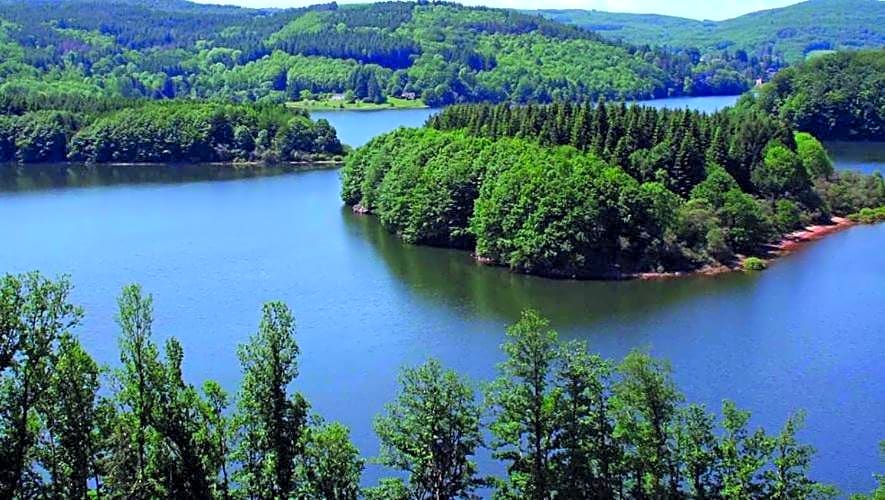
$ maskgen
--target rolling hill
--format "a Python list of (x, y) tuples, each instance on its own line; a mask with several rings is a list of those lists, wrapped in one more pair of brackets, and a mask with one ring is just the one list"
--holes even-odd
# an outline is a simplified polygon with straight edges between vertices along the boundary
[(792, 6), (756, 12), (724, 21), (704, 21), (649, 14), (630, 14), (602, 12), (593, 10), (542, 10), (537, 12), (551, 19), (592, 30), (610, 39), (640, 45), (657, 45), (686, 48), (695, 47), (705, 51), (726, 49), (743, 50), (751, 54), (780, 54), (789, 62), (793, 63), (816, 51), (885, 47), (885, 2), (877, 0), (810, 0)]

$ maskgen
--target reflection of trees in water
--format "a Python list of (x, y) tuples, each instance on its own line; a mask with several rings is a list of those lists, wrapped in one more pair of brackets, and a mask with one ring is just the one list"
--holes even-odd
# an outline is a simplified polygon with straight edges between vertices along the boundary
[(833, 162), (836, 169), (848, 169), (859, 170), (866, 173), (871, 173), (877, 170), (885, 173), (885, 142), (858, 142), (836, 141), (829, 141), (825, 143), (827, 151)]
[(534, 308), (562, 327), (580, 326), (592, 322), (618, 318), (632, 320), (672, 305), (695, 298), (753, 286), (755, 277), (739, 274), (715, 277), (694, 277), (676, 280), (615, 282), (555, 280), (512, 273), (506, 269), (481, 265), (475, 262), (467, 252), (455, 250), (408, 245), (389, 234), (374, 217), (354, 216), (346, 206), (343, 211), (344, 222), (371, 243), (393, 274), (417, 294), (434, 303), (442, 301), (455, 308), (467, 309), (478, 315), (504, 321), (513, 321), (523, 309)]
[(80, 165), (62, 164), (40, 165), (14, 165), (0, 165), (0, 191), (11, 191), (15, 192), (57, 188), (104, 186), (127, 184), (167, 184), (215, 180), (231, 180), (270, 176), (328, 166), (326, 165), (288, 165), (272, 166), (250, 165), (188, 164), (172, 165), (165, 164), (147, 165)]

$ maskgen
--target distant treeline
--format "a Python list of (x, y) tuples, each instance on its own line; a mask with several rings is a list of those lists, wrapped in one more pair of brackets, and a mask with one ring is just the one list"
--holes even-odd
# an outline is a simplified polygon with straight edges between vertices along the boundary
[[(473, 499), (480, 488), (492, 489), (496, 498), (530, 499), (749, 498), (802, 499), (835, 497), (836, 490), (809, 477), (814, 448), (797, 440), (804, 414), (791, 415), (777, 434), (750, 427), (750, 413), (725, 400), (719, 418), (705, 406), (689, 403), (673, 381), (669, 364), (636, 351), (617, 364), (589, 352), (586, 342), (561, 342), (546, 320), (530, 310), (508, 329), (497, 378), (482, 387), (480, 400), (475, 383), (433, 361), (401, 371), (399, 392), (373, 424), (381, 446), (375, 460), (394, 474), (370, 489), (360, 487), (365, 460), (350, 440), (348, 428), (315, 415), (305, 397), (291, 388), (299, 373), (299, 350), (292, 313), (283, 302), (265, 303), (257, 331), (237, 348), (243, 379), (234, 396), (210, 379), (198, 387), (183, 378), (184, 350), (180, 340), (170, 336), (161, 347), (153, 334), (153, 300), (136, 285), (126, 286), (118, 300), (119, 362), (110, 368), (98, 365), (76, 338), (84, 312), (70, 302), (71, 283), (65, 278), (53, 282), (35, 273), (0, 279), (0, 498), (217, 498), (357, 500)], [(507, 472), (504, 477), (485, 477), (478, 471), (475, 455), (487, 448)], [(879, 487), (869, 498), (880, 498), (885, 490), (885, 478), (879, 476)]]
[[(75, 111), (53, 109), (26, 111), (19, 115), (0, 115), (0, 161), (27, 163), (68, 161), (103, 162), (151, 162), (284, 161), (323, 159), (341, 155), (343, 150), (334, 130), (325, 119), (313, 122), (306, 113), (275, 105), (223, 104), (191, 101), (153, 102), (134, 101), (117, 103), (122, 107), (105, 112), (105, 101), (100, 101), (91, 108), (77, 99), (61, 99), (50, 104), (72, 107)], [(20, 101), (20, 106), (26, 109), (48, 104)]]
[(880, 175), (836, 174), (821, 144), (810, 134), (796, 133), (766, 112), (747, 104), (711, 115), (685, 110), (674, 111), (627, 105), (558, 103), (551, 105), (466, 105), (449, 107), (428, 121), (428, 128), (397, 131), (375, 139), (349, 156), (344, 170), (343, 201), (378, 215), (384, 226), (410, 242), (474, 249), (479, 258), (524, 272), (567, 277), (618, 277), (638, 273), (697, 269), (706, 265), (731, 264), (737, 254), (761, 255), (782, 235), (812, 222), (827, 222), (831, 215), (844, 215), (885, 204), (885, 182)]

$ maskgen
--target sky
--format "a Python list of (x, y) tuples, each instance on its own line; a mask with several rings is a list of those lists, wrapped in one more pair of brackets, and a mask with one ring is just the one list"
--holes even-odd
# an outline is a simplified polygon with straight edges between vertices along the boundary
[[(724, 20), (754, 11), (775, 8), (797, 3), (797, 0), (546, 0), (542, 2), (537, 0), (461, 0), (464, 5), (483, 5), (494, 7), (521, 9), (555, 8), (560, 9), (592, 9), (615, 12), (646, 13), (662, 14), (697, 19)], [(196, 0), (201, 3), (217, 3), (239, 5), (249, 7), (296, 7), (326, 2), (330, 0)], [(338, 0), (338, 4), (351, 3), (365, 3), (358, 0)]]

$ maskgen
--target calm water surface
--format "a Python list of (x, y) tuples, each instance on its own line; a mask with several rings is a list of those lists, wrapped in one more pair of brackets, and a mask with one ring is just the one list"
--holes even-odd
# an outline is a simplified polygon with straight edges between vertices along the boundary
[[(311, 116), (316, 119), (325, 118), (335, 127), (342, 142), (354, 146), (362, 145), (375, 136), (399, 127), (418, 127), (423, 125), (429, 117), (440, 109), (426, 108), (424, 109), (357, 111), (330, 111), (312, 112)], [(639, 101), (640, 104), (660, 108), (689, 108), (707, 112), (714, 112), (725, 107), (733, 105), (737, 100), (739, 96), (714, 96), (710, 97), (690, 98), (685, 97), (644, 101)]]
[[(533, 278), (475, 264), (465, 252), (404, 245), (383, 231), (373, 218), (354, 216), (340, 204), (338, 172), (329, 170), (301, 172), (206, 167), (68, 168), (50, 167), (6, 172), (0, 179), (0, 272), (43, 271), (50, 274), (69, 273), (77, 287), (73, 296), (88, 312), (80, 337), (101, 362), (117, 364), (115, 298), (123, 284), (136, 281), (155, 296), (156, 336), (176, 335), (184, 343), (186, 376), (195, 384), (212, 377), (233, 390), (240, 376), (234, 348), (256, 329), (261, 303), (273, 299), (285, 300), (295, 311), (302, 354), (297, 389), (305, 393), (318, 413), (352, 427), (354, 440), (366, 456), (378, 452), (370, 420), (395, 393), (397, 369), (433, 357), (480, 382), (493, 377), (505, 326), (515, 320), (521, 310), (532, 306), (548, 316), (564, 338), (584, 338), (603, 355), (618, 358), (638, 347), (671, 360), (677, 381), (690, 399), (717, 408), (723, 396), (754, 412), (753, 423), (776, 430), (790, 412), (804, 408), (809, 414), (802, 438), (818, 447), (814, 470), (819, 479), (836, 483), (845, 491), (871, 490), (874, 484), (870, 474), (880, 470), (876, 443), (885, 437), (885, 360), (882, 347), (885, 336), (885, 225), (854, 228), (812, 245), (759, 274), (645, 283), (570, 282)], [(365, 479), (370, 484), (385, 472), (370, 466)], [(363, 112), (359, 124), (381, 128)], [(360, 132), (341, 128), (342, 136)]]

